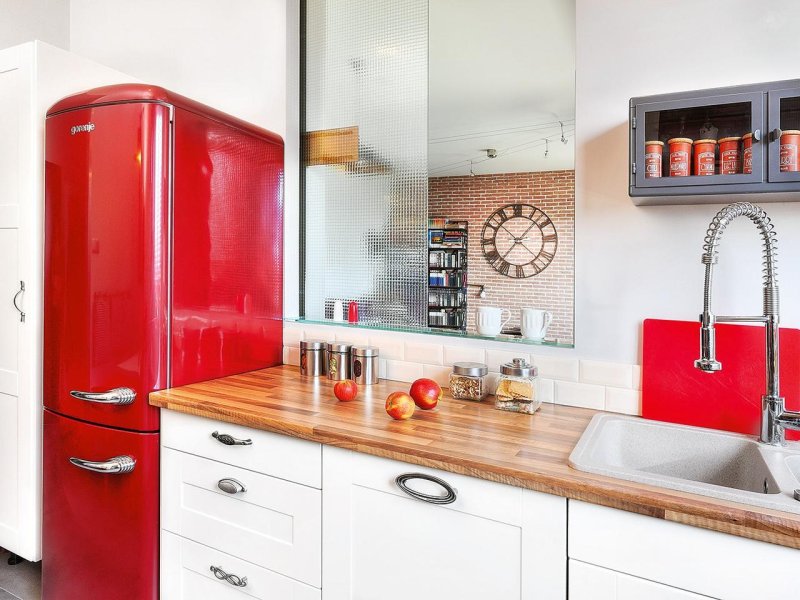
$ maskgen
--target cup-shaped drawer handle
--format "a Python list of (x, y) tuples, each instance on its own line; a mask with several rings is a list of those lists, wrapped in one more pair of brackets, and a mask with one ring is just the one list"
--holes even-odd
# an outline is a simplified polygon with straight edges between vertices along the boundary
[(227, 434), (221, 434), (217, 431), (215, 431), (210, 435), (221, 443), (229, 446), (240, 445), (252, 445), (252, 440), (248, 438), (249, 439), (238, 439), (234, 437)]
[(125, 387), (121, 387), (112, 389), (106, 392), (92, 392), (78, 391), (74, 390), (70, 392), (71, 396), (77, 399), (95, 403), (108, 404), (125, 405), (132, 404), (136, 397), (136, 393), (133, 389)]
[(220, 567), (211, 565), (210, 569), (214, 574), (217, 579), (223, 580), (232, 585), (238, 587), (245, 587), (247, 584), (247, 577), (240, 577), (236, 575), (227, 573)]
[[(397, 486), (404, 492), (413, 498), (434, 504), (449, 504), (454, 502), (457, 498), (457, 490), (443, 480), (434, 476), (421, 473), (406, 473), (398, 476), (395, 480)], [(445, 491), (445, 495), (430, 495), (413, 489), (407, 485), (407, 482), (414, 479), (420, 479), (430, 481), (442, 487)]]
[(75, 457), (69, 459), (70, 463), (79, 468), (90, 471), (103, 474), (123, 474), (132, 472), (136, 466), (136, 461), (132, 456), (122, 455), (103, 461), (92, 461)]
[(239, 481), (233, 478), (223, 478), (218, 481), (217, 487), (222, 491), (229, 494), (234, 495), (238, 493), (246, 492), (247, 488)]

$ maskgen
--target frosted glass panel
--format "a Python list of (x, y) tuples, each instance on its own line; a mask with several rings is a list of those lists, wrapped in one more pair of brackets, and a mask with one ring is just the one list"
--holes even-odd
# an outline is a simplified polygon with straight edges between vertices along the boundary
[(354, 2), (346, 0), (306, 0), (304, 150), (306, 160), (304, 214), (304, 316), (309, 319), (332, 318), (334, 301), (342, 299), (346, 312), (348, 301), (358, 301), (360, 323), (394, 326), (427, 326), (427, 66), (428, 0), (376, 0)]

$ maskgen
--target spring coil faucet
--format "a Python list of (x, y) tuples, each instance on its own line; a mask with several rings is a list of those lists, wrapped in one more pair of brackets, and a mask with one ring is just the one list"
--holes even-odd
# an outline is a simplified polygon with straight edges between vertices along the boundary
[[(709, 226), (705, 237), (701, 261), (705, 266), (703, 311), (700, 316), (701, 330), (701, 357), (694, 362), (695, 367), (706, 372), (713, 373), (722, 369), (722, 364), (716, 360), (715, 322), (751, 322), (764, 323), (766, 330), (766, 393), (762, 397), (761, 442), (774, 445), (785, 444), (784, 428), (800, 430), (800, 412), (786, 411), (784, 398), (780, 397), (779, 356), (779, 292), (777, 274), (777, 236), (770, 218), (762, 208), (749, 202), (738, 202), (726, 206), (715, 215)], [(763, 240), (763, 316), (716, 316), (711, 310), (711, 292), (713, 269), (718, 260), (717, 246), (728, 225), (739, 217), (747, 217), (756, 225)]]

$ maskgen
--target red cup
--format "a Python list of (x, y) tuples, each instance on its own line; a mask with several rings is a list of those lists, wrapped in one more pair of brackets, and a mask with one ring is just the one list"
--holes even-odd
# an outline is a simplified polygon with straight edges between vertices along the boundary
[(715, 174), (715, 170), (716, 140), (710, 139), (703, 139), (694, 141), (694, 175), (699, 176), (707, 176)]
[(656, 140), (654, 141), (645, 141), (645, 178), (658, 178), (662, 177), (662, 165), (663, 149), (664, 143)]
[(359, 318), (358, 311), (358, 305), (356, 301), (351, 301), (348, 306), (348, 323), (358, 323)]
[(729, 174), (736, 174), (740, 172), (740, 158), (739, 143), (741, 138), (737, 136), (733, 136), (720, 139), (719, 142), (720, 164), (720, 173), (724, 175)]
[(747, 133), (742, 137), (743, 155), (743, 167), (742, 169), (744, 174), (752, 174), (752, 155), (753, 133)]
[(798, 148), (800, 145), (800, 130), (786, 130), (782, 132), (780, 139), (780, 172), (795, 172), (800, 171), (800, 163), (798, 160)]
[(690, 176), (690, 161), (692, 153), (692, 140), (689, 138), (673, 138), (668, 141), (670, 162), (670, 177), (681, 176)]

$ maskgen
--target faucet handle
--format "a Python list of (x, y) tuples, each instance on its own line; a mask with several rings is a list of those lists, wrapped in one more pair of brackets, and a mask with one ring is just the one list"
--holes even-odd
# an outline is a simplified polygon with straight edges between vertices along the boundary
[(702, 371), (711, 373), (723, 370), (722, 369), (722, 363), (714, 359), (701, 358), (694, 361), (694, 367)]

